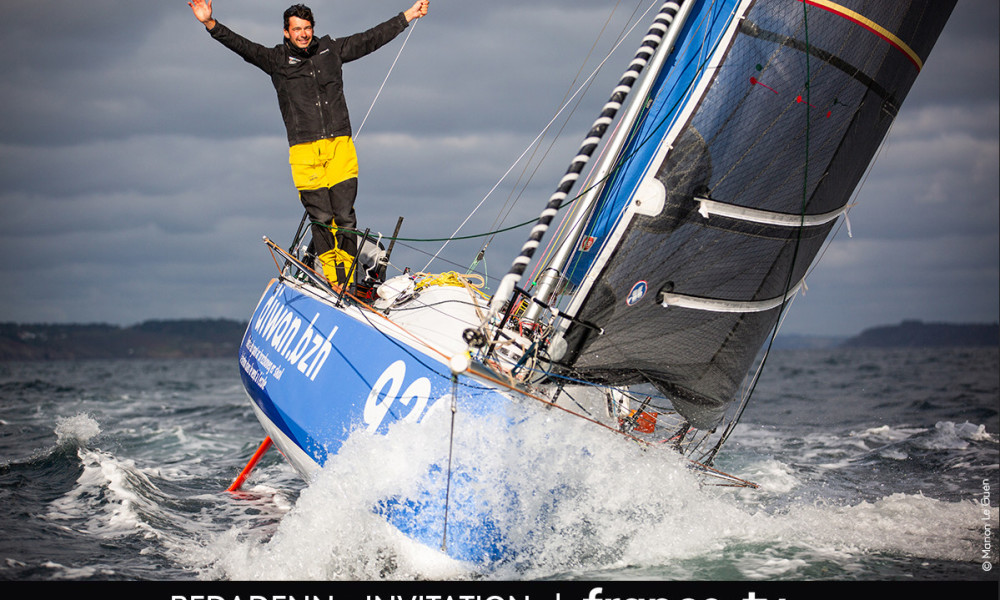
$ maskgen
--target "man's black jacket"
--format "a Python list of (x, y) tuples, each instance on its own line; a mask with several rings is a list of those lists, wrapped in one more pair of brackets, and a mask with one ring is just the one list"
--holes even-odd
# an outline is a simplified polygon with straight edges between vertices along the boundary
[(287, 38), (283, 44), (269, 48), (246, 39), (218, 22), (210, 31), (211, 36), (269, 75), (276, 91), (290, 146), (302, 143), (352, 134), (347, 105), (343, 91), (342, 64), (362, 57), (376, 50), (393, 39), (409, 25), (405, 16), (401, 13), (391, 19), (364, 32), (343, 38), (314, 37), (308, 49), (298, 49)]

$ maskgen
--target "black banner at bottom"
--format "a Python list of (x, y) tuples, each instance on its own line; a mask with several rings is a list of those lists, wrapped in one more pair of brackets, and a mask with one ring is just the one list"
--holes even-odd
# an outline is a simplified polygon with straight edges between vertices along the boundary
[(996, 599), (1000, 590), (998, 581), (949, 582), (945, 581), (859, 582), (822, 581), (814, 582), (749, 582), (575, 581), (446, 581), (256, 582), (177, 581), (117, 582), (10, 582), (3, 584), (8, 597), (18, 597), (22, 594), (41, 594), (50, 599), (112, 600), (116, 598), (151, 600), (803, 600), (828, 597), (834, 600), (895, 599), (899, 596), (947, 600), (958, 598), (965, 600)]

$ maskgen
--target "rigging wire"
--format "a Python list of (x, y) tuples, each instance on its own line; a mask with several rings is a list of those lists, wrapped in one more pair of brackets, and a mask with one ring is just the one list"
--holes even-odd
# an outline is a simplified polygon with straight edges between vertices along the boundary
[[(660, 120), (651, 127), (645, 137), (638, 142), (636, 137), (642, 129), (641, 121), (645, 116), (636, 119), (629, 134), (629, 137), (623, 147), (627, 148), (634, 142), (635, 146), (630, 154), (620, 157), (604, 179), (589, 186), (594, 187), (612, 179), (615, 174), (635, 156), (639, 154), (640, 150), (666, 125), (668, 130), (672, 125), (675, 112), (694, 87), (697, 77), (697, 73), (683, 92)], [(718, 41), (709, 48), (705, 42), (710, 32), (708, 25), (711, 15), (707, 14), (693, 28), (692, 33), (677, 52), (678, 56), (685, 56), (698, 38), (694, 33), (701, 30), (706, 39), (702, 39), (697, 45), (696, 54), (689, 59), (690, 63), (698, 65), (696, 71), (700, 74), (707, 68), (709, 59), (718, 48)], [(567, 223), (572, 223), (568, 216), (558, 226), (552, 240), (561, 239), (569, 234), (564, 230)], [(620, 211), (608, 227), (610, 231), (618, 228), (626, 213)], [(563, 271), (572, 271), (584, 255), (577, 253), (573, 260)], [(597, 253), (601, 252), (601, 248), (591, 250)], [(643, 111), (644, 115), (648, 114), (648, 106)], [(585, 194), (581, 193), (578, 198)]]
[(440, 547), (442, 552), (447, 552), (447, 542), (448, 520), (450, 501), (450, 491), (451, 487), (455, 424), (455, 418), (457, 411), (457, 398), (458, 378), (457, 374), (452, 374), (452, 389), (450, 407), (450, 414), (449, 445), (448, 452), (446, 482), (443, 529), (441, 545)]
[[(496, 389), (488, 384), (501, 387), (552, 408), (558, 409), (572, 417), (578, 418), (648, 447), (657, 448), (657, 444), (619, 430), (597, 420), (588, 414), (581, 414), (558, 404), (552, 399), (547, 399), (535, 392), (519, 387), (510, 375), (497, 370), (497, 378), (486, 372), (479, 372), (478, 376), (487, 383), (478, 383), (468, 377), (459, 379), (454, 373), (445, 373), (439, 370), (440, 364), (432, 364), (433, 358), (418, 352), (386, 332), (374, 322), (375, 317), (393, 323), (386, 316), (348, 293), (354, 301), (359, 316), (363, 319), (388, 342), (432, 373), (451, 382), (452, 386), (452, 419), (457, 409), (458, 386), (470, 390), (487, 391)], [(709, 466), (688, 458), (689, 467), (700, 470), (704, 473), (731, 482), (728, 484), (716, 484), (758, 488), (757, 484), (714, 469)], [(309, 269), (304, 264), (265, 237), (265, 242), (272, 253), (277, 252), (287, 260), (297, 265), (299, 269)], [(435, 354), (446, 361), (451, 358), (433, 344), (424, 344), (431, 354)], [(398, 324), (392, 324), (413, 338), (414, 336)], [(441, 543), (446, 544), (447, 526)], [(601, 387), (589, 382), (583, 382), (590, 387)], [(313, 281), (321, 281), (321, 277), (317, 275)], [(502, 380), (500, 376), (507, 377), (509, 381)], [(282, 274), (282, 279), (289, 278)], [(335, 293), (330, 288), (328, 293)]]
[(808, 19), (808, 4), (802, 1), (802, 17), (804, 33), (805, 83), (805, 117), (803, 179), (802, 199), (800, 207), (800, 224), (796, 231), (796, 237), (785, 285), (783, 300), (760, 364), (756, 373), (733, 418), (727, 425), (716, 445), (707, 453), (707, 463), (711, 463), (721, 447), (728, 439), (749, 403), (759, 381), (759, 377), (769, 356), (782, 321), (787, 314), (790, 301), (788, 295), (794, 279), (795, 266), (801, 246), (809, 193), (810, 135), (811, 113), (811, 84), (810, 49)]
[[(872, 172), (879, 157), (884, 149), (895, 122), (894, 120), (890, 125), (886, 135), (880, 143), (874, 157), (867, 167), (863, 177), (848, 203), (843, 219), (829, 238), (806, 273), (806, 278), (815, 270), (839, 233), (844, 224), (848, 222), (848, 232), (850, 236), (850, 230), (848, 218), (851, 209), (857, 202), (857, 198)], [(742, 400), (739, 414), (741, 414), (754, 390), (761, 374), (775, 337), (789, 312), (788, 307), (782, 309), (779, 320), (767, 348)], [(789, 305), (794, 301), (795, 295), (787, 301)], [(724, 433), (724, 437), (728, 437), (728, 433)], [(806, 36), (807, 47), (808, 49), (808, 40)], [(808, 105), (805, 110), (808, 112)]]
[[(628, 36), (641, 23), (640, 18), (607, 54), (604, 58), (557, 112), (541, 131), (524, 150), (497, 182), (480, 201), (458, 227), (450, 238), (446, 238), (445, 242), (423, 269), (425, 271), (429, 270), (430, 265), (445, 248), (451, 239), (462, 239), (455, 237), (458, 233), (469, 221), (524, 157), (543, 137), (569, 105), (584, 89), (599, 72)], [(652, 9), (652, 5), (643, 15), (643, 17)]]
[[(577, 112), (587, 91), (594, 81), (592, 77), (582, 86), (585, 90), (578, 100), (547, 148), (522, 186), (521, 181), (533, 161), (539, 146), (526, 163), (519, 178), (514, 184), (506, 202), (499, 211), (491, 227), (496, 227), (504, 222), (522, 196), (569, 123), (570, 117)], [(586, 56), (581, 63), (580, 67), (559, 105), (568, 103), (569, 95), (607, 28), (621, 4), (621, 0), (617, 1), (608, 16)], [(612, 47), (617, 47), (626, 35), (629, 24), (634, 20), (644, 0), (640, 0), (624, 25)], [(481, 255), (492, 242), (493, 236), (483, 245)], [(520, 185), (520, 191), (516, 190)]]
[(353, 136), (356, 141), (364, 126), (388, 80), (408, 41), (414, 30), (419, 19), (415, 19), (410, 25), (409, 30), (383, 81), (371, 103), (359, 127)]
[[(524, 184), (513, 203), (511, 201), (534, 160), (535, 155), (538, 151), (540, 144), (534, 146), (535, 150), (526, 162), (518, 178), (514, 183), (505, 203), (500, 209), (491, 226), (496, 227), (505, 220), (535, 174), (561, 133), (568, 123), (569, 119), (576, 111), (582, 99), (582, 95), (576, 105), (570, 112), (559, 131), (554, 137), (548, 148), (537, 164), (535, 169)], [(584, 58), (577, 72), (557, 106), (562, 107), (566, 106), (571, 93), (585, 67), (604, 32), (621, 2), (618, 0), (606, 19), (604, 25), (598, 33), (590, 49)], [(484, 245), (484, 250), (492, 241), (492, 236)]]

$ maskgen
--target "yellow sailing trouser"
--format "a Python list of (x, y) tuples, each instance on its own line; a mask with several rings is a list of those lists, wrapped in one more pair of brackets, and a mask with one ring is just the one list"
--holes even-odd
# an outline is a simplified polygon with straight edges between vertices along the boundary
[(358, 163), (356, 151), (353, 141), (348, 135), (335, 138), (319, 140), (289, 147), (289, 159), (293, 180), (298, 190), (314, 190), (324, 188), (331, 188), (344, 181), (358, 176)]
[(357, 237), (351, 230), (356, 229), (357, 221), (353, 206), (357, 189), (358, 164), (355, 146), (349, 135), (292, 146), (289, 150), (289, 159), (294, 183), (300, 192), (300, 197), (312, 221), (313, 250), (317, 254), (325, 276), (332, 282), (338, 282), (337, 266), (346, 274), (357, 251)]

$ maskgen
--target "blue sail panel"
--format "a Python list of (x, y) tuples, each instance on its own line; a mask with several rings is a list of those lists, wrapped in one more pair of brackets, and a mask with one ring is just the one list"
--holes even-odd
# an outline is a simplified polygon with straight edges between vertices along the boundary
[(650, 105), (632, 125), (629, 140), (620, 153), (620, 159), (603, 188), (596, 208), (577, 249), (567, 264), (566, 274), (572, 284), (578, 284), (603, 248), (625, 209), (632, 200), (664, 138), (676, 123), (692, 95), (696, 81), (703, 75), (708, 57), (719, 42), (732, 18), (739, 0), (728, 0), (719, 2), (698, 1), (682, 28), (678, 43), (659, 73), (646, 101)]

